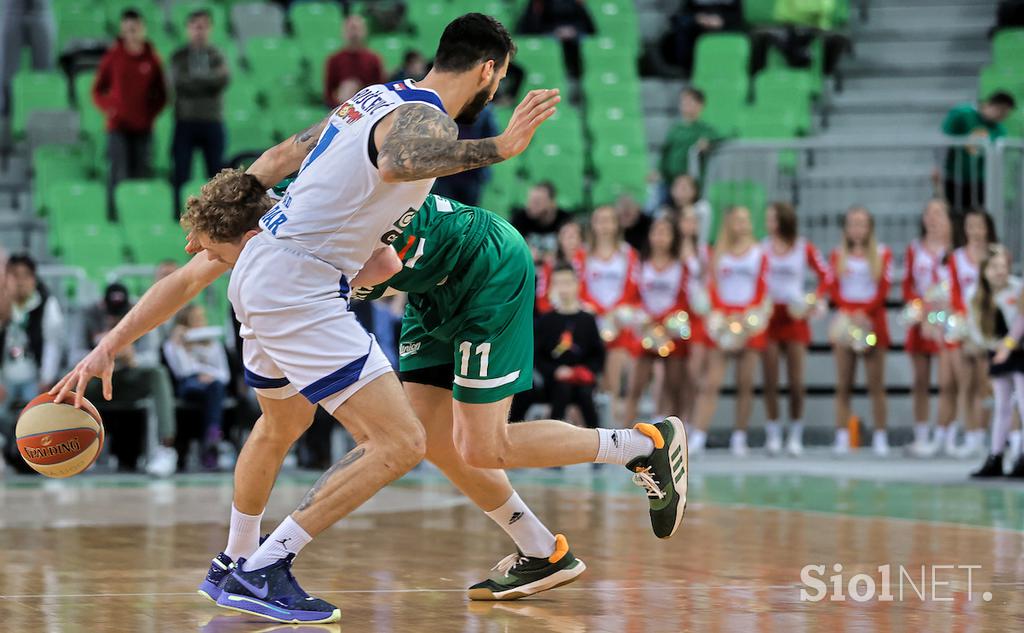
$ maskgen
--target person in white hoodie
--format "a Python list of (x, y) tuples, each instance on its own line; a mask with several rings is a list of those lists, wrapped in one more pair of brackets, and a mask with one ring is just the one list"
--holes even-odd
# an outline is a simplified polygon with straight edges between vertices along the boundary
[(221, 439), (225, 390), (230, 380), (229, 361), (222, 340), (222, 328), (209, 326), (204, 308), (199, 304), (191, 304), (179, 312), (175, 319), (175, 325), (163, 347), (164, 356), (176, 383), (179, 397), (199, 403), (202, 411), (203, 433), (203, 467), (210, 469), (217, 468), (217, 446)]

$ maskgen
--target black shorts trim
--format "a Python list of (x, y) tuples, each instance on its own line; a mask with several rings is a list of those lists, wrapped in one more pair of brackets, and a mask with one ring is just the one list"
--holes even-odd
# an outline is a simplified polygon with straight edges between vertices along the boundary
[(454, 368), (454, 363), (397, 372), (400, 380), (400, 381), (437, 387), (451, 391), (453, 390)]

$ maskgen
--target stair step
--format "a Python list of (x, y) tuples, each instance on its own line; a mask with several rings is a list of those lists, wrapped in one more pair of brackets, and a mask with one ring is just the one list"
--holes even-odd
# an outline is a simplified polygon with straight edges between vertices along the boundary
[(861, 92), (896, 92), (900, 91), (915, 92), (942, 92), (950, 94), (974, 94), (978, 84), (977, 75), (959, 75), (934, 74), (909, 77), (871, 76), (845, 78), (844, 83), (844, 92), (833, 95), (833, 100), (847, 95), (854, 96)]
[(872, 77), (913, 77), (944, 75), (948, 77), (972, 77), (976, 80), (981, 69), (989, 60), (989, 54), (987, 53), (970, 55), (965, 58), (937, 60), (931, 59), (905, 60), (881, 59), (867, 59), (860, 57), (845, 60), (842, 68), (845, 78)]
[(869, 7), (866, 25), (927, 23), (949, 24), (961, 21), (977, 24), (984, 24), (985, 28), (994, 25), (996, 16), (995, 3), (967, 2), (923, 2), (919, 3), (903, 2), (881, 5), (874, 4)]
[(858, 91), (847, 91), (834, 95), (830, 104), (833, 112), (837, 114), (845, 112), (885, 112), (893, 110), (904, 112), (911, 110), (943, 111), (947, 110), (957, 103), (956, 95), (949, 92), (903, 91), (883, 91), (862, 90)]
[(992, 20), (986, 18), (977, 20), (971, 19), (957, 20), (953, 22), (919, 22), (898, 24), (890, 23), (870, 23), (853, 28), (853, 39), (855, 43), (885, 40), (950, 40), (965, 41), (976, 40), (987, 41), (986, 35), (991, 25)]

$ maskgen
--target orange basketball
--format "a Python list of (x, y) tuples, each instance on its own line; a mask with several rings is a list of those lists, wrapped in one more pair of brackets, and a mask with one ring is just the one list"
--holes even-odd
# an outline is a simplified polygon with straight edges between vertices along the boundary
[(51, 395), (44, 393), (32, 400), (23, 410), (18, 420), (15, 433), (17, 445), (22, 458), (36, 471), (48, 477), (63, 478), (81, 473), (92, 465), (101, 451), (104, 437), (104, 431), (100, 415), (94, 406), (83, 397), (82, 408), (78, 409), (68, 402), (54, 403)]

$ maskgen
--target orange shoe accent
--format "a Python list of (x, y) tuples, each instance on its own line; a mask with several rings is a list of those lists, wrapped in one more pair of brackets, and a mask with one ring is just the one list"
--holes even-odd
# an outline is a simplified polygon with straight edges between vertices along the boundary
[(565, 536), (561, 534), (558, 534), (554, 537), (556, 538), (555, 549), (554, 553), (548, 558), (549, 562), (553, 564), (558, 562), (570, 550)]
[(634, 429), (643, 434), (648, 436), (653, 442), (656, 449), (662, 449), (665, 444), (664, 439), (659, 430), (654, 425), (647, 423), (639, 423), (634, 426)]

